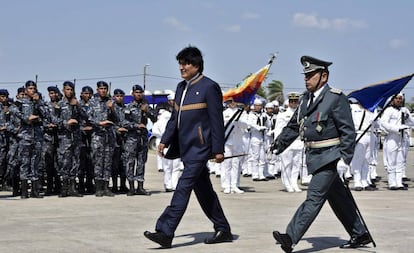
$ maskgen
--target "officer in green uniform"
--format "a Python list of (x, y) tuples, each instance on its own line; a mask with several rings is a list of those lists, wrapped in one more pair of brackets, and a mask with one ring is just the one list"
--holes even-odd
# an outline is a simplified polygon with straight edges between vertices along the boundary
[(329, 75), (328, 67), (333, 63), (302, 55), (301, 62), (304, 68), (304, 78), (307, 91), (303, 95), (298, 108), (287, 125), (271, 147), (277, 155), (282, 152), (299, 136), (304, 140), (306, 151), (306, 159), (308, 171), (312, 176), (308, 189), (306, 199), (297, 210), (287, 227), (286, 233), (273, 232), (274, 238), (278, 241), (285, 252), (292, 252), (293, 248), (303, 236), (310, 226), (327, 200), (331, 207), (351, 238), (348, 242), (339, 247), (344, 248), (356, 248), (373, 242), (363, 223), (358, 215), (356, 206), (338, 173), (347, 168), (353, 157), (356, 136), (350, 108), (347, 97), (339, 90), (332, 88), (327, 84)]

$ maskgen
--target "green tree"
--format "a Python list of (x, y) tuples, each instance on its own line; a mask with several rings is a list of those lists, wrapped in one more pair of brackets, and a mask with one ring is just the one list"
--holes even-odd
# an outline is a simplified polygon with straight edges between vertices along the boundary
[(282, 104), (284, 99), (283, 88), (284, 86), (282, 82), (277, 80), (273, 80), (268, 84), (267, 89), (267, 99), (270, 101), (276, 100), (280, 103)]
[(264, 91), (263, 86), (260, 86), (260, 87), (257, 92), (257, 96), (258, 95), (266, 99), (267, 99), (267, 95), (265, 89)]

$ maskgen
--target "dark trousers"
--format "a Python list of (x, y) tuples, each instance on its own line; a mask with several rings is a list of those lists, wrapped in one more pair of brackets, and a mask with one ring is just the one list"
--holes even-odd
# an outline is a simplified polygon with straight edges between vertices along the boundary
[(176, 229), (180, 221), (183, 216), (188, 204), (192, 190), (194, 190), (195, 194), (200, 205), (206, 216), (213, 222), (215, 231), (221, 231), (230, 232), (230, 226), (225, 216), (219, 201), (218, 197), (213, 188), (210, 179), (208, 169), (206, 165), (206, 161), (194, 161), (190, 162), (184, 162), (184, 170), (180, 178), (176, 189), (173, 195), (170, 205), (167, 207), (159, 218), (156, 225), (156, 231), (164, 232), (168, 236), (173, 237)]
[(338, 219), (339, 219), (350, 236), (355, 235), (361, 235), (366, 232), (361, 220), (357, 214), (356, 208), (352, 200), (348, 194), (344, 184), (337, 174), (336, 161), (323, 167), (314, 173), (308, 187), (307, 195), (306, 199), (297, 210), (291, 221), (288, 225), (286, 232), (291, 237), (293, 244), (297, 244), (298, 242), (303, 236), (320, 211), (326, 200), (327, 200)]

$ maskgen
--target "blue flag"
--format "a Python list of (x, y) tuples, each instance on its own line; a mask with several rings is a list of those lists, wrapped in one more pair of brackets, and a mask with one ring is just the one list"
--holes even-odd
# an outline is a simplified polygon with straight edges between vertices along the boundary
[(406, 85), (410, 81), (414, 74), (406, 76), (381, 83), (368, 86), (358, 90), (352, 91), (349, 95), (348, 93), (348, 98), (353, 98), (357, 100), (364, 108), (372, 112), (378, 107), (382, 107), (383, 108), (388, 98), (389, 98), (399, 93)]

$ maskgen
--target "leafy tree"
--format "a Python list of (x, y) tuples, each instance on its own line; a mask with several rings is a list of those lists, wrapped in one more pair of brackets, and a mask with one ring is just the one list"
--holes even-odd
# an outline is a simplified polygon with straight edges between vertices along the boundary
[(264, 91), (263, 86), (260, 86), (260, 87), (257, 92), (257, 96), (258, 95), (266, 99), (267, 99), (267, 95), (265, 89)]
[(280, 103), (282, 104), (284, 99), (283, 88), (284, 86), (282, 82), (277, 80), (273, 80), (268, 84), (267, 89), (267, 99), (270, 101), (276, 100)]

